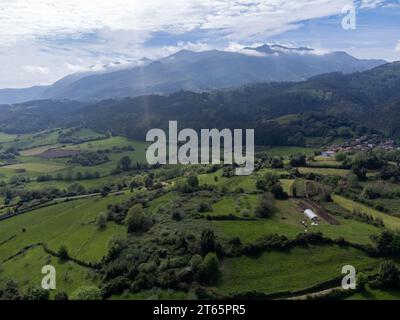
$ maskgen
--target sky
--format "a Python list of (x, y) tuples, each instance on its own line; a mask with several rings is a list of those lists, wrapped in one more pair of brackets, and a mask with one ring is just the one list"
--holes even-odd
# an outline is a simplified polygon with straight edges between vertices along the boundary
[[(171, 54), (182, 49), (187, 49), (196, 51), (213, 49), (238, 51), (247, 46), (254, 46), (264, 43), (276, 43), (294, 46), (309, 46), (322, 52), (335, 51), (345, 51), (359, 58), (378, 58), (390, 61), (400, 60), (400, 0), (189, 0), (4, 0), (0, 0), (0, 88), (16, 88), (50, 84), (69, 74), (77, 72), (112, 70), (116, 68), (132, 67), (143, 63), (142, 58), (157, 59)], [(342, 21), (354, 22), (354, 28), (343, 28)]]

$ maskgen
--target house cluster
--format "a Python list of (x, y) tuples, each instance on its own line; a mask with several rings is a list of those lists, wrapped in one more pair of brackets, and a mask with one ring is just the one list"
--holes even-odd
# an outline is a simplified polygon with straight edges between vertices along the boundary
[(340, 144), (336, 144), (331, 146), (328, 151), (324, 151), (329, 156), (333, 156), (337, 152), (353, 153), (363, 151), (367, 151), (371, 150), (375, 148), (380, 148), (386, 151), (392, 150), (396, 148), (394, 141), (390, 139), (382, 141), (378, 135), (372, 135), (368, 136), (362, 136), (358, 138), (351, 140), (346, 141)]

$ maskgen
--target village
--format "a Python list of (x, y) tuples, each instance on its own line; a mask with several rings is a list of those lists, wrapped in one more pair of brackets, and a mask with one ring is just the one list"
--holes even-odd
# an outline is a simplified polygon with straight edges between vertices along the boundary
[(375, 134), (370, 136), (365, 135), (355, 139), (346, 141), (342, 143), (338, 144), (334, 144), (330, 146), (327, 150), (322, 153), (323, 156), (330, 157), (334, 156), (336, 153), (341, 152), (351, 154), (358, 152), (364, 152), (369, 151), (375, 149), (380, 149), (385, 151), (389, 151), (397, 149), (400, 149), (396, 144), (394, 140), (390, 139), (383, 140), (380, 136)]

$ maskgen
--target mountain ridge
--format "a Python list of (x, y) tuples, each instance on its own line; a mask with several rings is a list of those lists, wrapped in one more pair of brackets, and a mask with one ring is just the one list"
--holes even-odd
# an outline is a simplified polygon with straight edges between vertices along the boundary
[[(293, 82), (302, 81), (319, 74), (337, 71), (348, 73), (367, 70), (386, 62), (382, 60), (364, 60), (353, 57), (344, 52), (334, 52), (323, 54), (315, 54), (313, 49), (304, 47), (294, 48), (278, 45), (265, 45), (253, 48), (245, 47), (243, 52), (236, 52), (213, 50), (196, 52), (188, 50), (181, 50), (167, 57), (139, 66), (107, 72), (93, 73), (88, 72), (69, 75), (48, 86), (40, 87), (41, 89), (0, 89), (0, 104), (18, 103), (31, 100), (48, 99), (65, 99), (81, 101), (97, 101), (106, 99), (132, 97), (149, 94), (168, 94), (179, 90), (204, 91), (233, 87), (260, 82), (281, 82), (288, 81)], [(256, 52), (262, 55), (248, 54), (249, 50)], [(274, 54), (263, 55), (264, 51), (269, 51)]]
[[(376, 130), (385, 132), (391, 136), (400, 138), (400, 130), (398, 126), (400, 119), (400, 62), (386, 64), (367, 71), (350, 74), (332, 73), (316, 76), (301, 82), (264, 83), (250, 84), (235, 88), (199, 93), (187, 91), (180, 91), (167, 95), (149, 95), (130, 98), (110, 99), (92, 103), (79, 103), (71, 101), (35, 101), (7, 106), (2, 106), (0, 116), (0, 130), (12, 133), (22, 133), (54, 128), (73, 126), (86, 126), (96, 131), (105, 132), (137, 139), (144, 139), (146, 132), (152, 128), (167, 128), (169, 119), (177, 120), (180, 126), (200, 130), (205, 123), (210, 128), (255, 128), (256, 140), (258, 144), (299, 144), (301, 140), (293, 142), (299, 136), (325, 137), (344, 125), (354, 131)], [(297, 115), (290, 124), (283, 125), (275, 120), (288, 115)], [(315, 127), (309, 117), (313, 117), (316, 122)], [(62, 107), (62, 113), (57, 110)]]

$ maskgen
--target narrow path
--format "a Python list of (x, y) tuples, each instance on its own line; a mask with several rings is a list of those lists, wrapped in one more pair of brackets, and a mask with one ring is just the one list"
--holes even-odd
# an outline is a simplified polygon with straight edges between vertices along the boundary
[(285, 300), (306, 300), (311, 297), (323, 297), (328, 294), (335, 290), (343, 289), (340, 287), (333, 287), (335, 288), (324, 289), (324, 290), (306, 294), (292, 297), (284, 299)]

